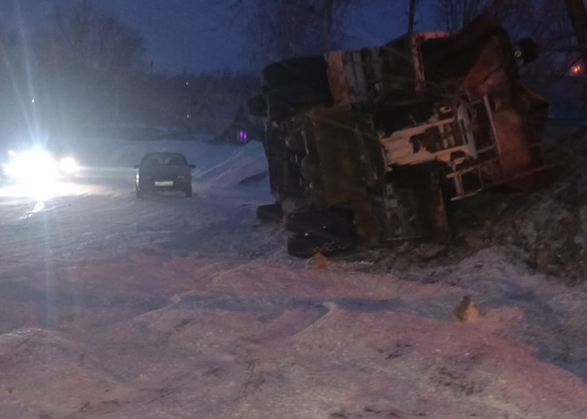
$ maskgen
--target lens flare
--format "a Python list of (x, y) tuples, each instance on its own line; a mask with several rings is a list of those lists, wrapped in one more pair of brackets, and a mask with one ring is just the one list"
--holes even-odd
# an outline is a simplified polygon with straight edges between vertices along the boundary
[(62, 173), (66, 175), (73, 175), (79, 170), (79, 166), (76, 160), (72, 157), (65, 157), (60, 161), (59, 168)]

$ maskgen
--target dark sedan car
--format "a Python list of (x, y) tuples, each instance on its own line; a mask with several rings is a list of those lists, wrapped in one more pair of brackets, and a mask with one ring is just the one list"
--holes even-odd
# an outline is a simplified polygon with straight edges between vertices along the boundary
[(143, 198), (145, 193), (150, 192), (179, 191), (184, 192), (187, 198), (192, 196), (192, 175), (191, 170), (196, 166), (188, 163), (184, 155), (179, 153), (173, 153), (163, 152), (161, 153), (150, 153), (145, 156), (140, 164), (135, 166), (138, 171), (136, 179), (136, 193), (138, 198)]

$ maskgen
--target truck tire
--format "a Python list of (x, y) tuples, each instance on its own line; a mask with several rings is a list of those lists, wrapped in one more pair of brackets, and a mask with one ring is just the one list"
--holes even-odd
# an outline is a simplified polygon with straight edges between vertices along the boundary
[(355, 230), (354, 225), (354, 219), (352, 210), (345, 208), (330, 208), (323, 210), (299, 209), (288, 214), (285, 218), (285, 227), (286, 231), (293, 233), (301, 234), (319, 232), (330, 232), (334, 234), (343, 234), (348, 236), (352, 236)]
[(284, 85), (295, 84), (301, 82), (308, 82), (317, 83), (325, 86), (329, 86), (327, 64), (323, 56), (313, 56), (309, 57), (302, 57), (285, 60), (269, 65), (263, 70), (264, 90), (266, 93)]
[(276, 204), (272, 204), (270, 205), (264, 205), (257, 208), (256, 214), (258, 219), (264, 222), (281, 222), (283, 218), (283, 213), (280, 205)]
[(330, 106), (333, 102), (332, 94), (328, 88), (305, 82), (299, 82), (293, 84), (285, 85), (275, 89), (267, 93), (268, 115), (270, 120), (278, 122), (291, 118), (297, 111), (319, 105)]
[(290, 255), (302, 258), (309, 258), (318, 253), (329, 255), (338, 254), (354, 250), (357, 246), (356, 237), (345, 237), (338, 235), (334, 235), (318, 233), (307, 233), (305, 234), (293, 234), (288, 237), (287, 242), (287, 250)]

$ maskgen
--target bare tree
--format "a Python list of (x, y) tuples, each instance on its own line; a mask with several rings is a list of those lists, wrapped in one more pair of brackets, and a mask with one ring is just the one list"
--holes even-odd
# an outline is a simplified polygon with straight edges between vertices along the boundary
[(450, 30), (459, 29), (468, 24), (481, 13), (488, 12), (493, 13), (509, 32), (513, 40), (529, 37), (535, 40), (539, 45), (542, 53), (538, 63), (524, 70), (525, 75), (535, 78), (559, 78), (566, 74), (570, 67), (578, 60), (578, 49), (565, 7), (565, 3), (561, 1), (541, 0), (441, 0), (438, 4), (438, 15), (442, 23)]
[(584, 62), (587, 63), (587, 11), (583, 0), (566, 0), (566, 4), (569, 16), (575, 32), (576, 37)]
[(87, 0), (81, 0), (72, 5), (68, 2), (67, 7), (62, 3), (58, 3), (53, 12), (53, 31), (57, 41), (68, 54), (79, 62), (96, 70), (121, 71), (127, 71), (140, 64), (144, 50), (142, 37), (138, 33), (121, 22), (116, 16), (96, 8), (93, 3)]
[(414, 29), (415, 16), (416, 14), (417, 0), (410, 0), (409, 6), (408, 21), (408, 33), (411, 35)]
[(491, 12), (503, 23), (513, 29), (513, 26), (522, 26), (525, 22), (532, 14), (532, 6), (536, 6), (536, 2), (531, 2), (527, 0), (441, 0), (438, 4), (438, 12), (442, 21), (448, 30), (457, 30), (470, 23), (479, 15), (485, 12)]
[(351, 7), (365, 2), (368, 0), (299, 0), (294, 2), (287, 0), (254, 0), (255, 17), (248, 28), (254, 43), (263, 50), (264, 54), (274, 60), (290, 56), (305, 54), (318, 53), (335, 48), (338, 41), (344, 33), (344, 17)]

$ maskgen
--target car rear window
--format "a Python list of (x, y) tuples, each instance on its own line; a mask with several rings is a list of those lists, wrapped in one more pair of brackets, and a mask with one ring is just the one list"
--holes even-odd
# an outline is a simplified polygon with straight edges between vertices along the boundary
[(152, 154), (144, 157), (142, 164), (144, 166), (186, 166), (187, 162), (185, 158), (182, 154)]

